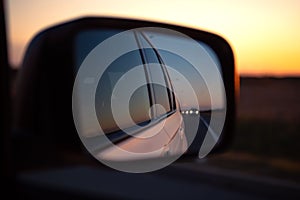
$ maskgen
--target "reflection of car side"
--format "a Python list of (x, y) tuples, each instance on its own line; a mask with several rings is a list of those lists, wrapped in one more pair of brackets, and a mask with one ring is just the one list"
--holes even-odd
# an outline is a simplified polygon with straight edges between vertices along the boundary
[[(99, 82), (96, 93), (95, 106), (99, 123), (103, 131), (112, 142), (122, 149), (131, 152), (141, 154), (132, 154), (132, 157), (116, 148), (111, 146), (104, 149), (100, 147), (99, 154), (100, 156), (109, 160), (125, 160), (143, 158), (158, 157), (166, 155), (174, 155), (186, 151), (187, 147), (187, 142), (184, 133), (184, 126), (178, 103), (172, 91), (172, 84), (167, 71), (158, 53), (141, 33), (136, 32), (132, 33), (137, 45), (140, 49), (123, 55), (117, 59), (106, 69)], [(135, 83), (140, 82), (145, 84), (135, 89), (129, 100), (129, 106), (123, 98), (127, 91), (123, 94), (115, 90), (122, 81), (126, 81), (126, 85), (130, 85), (127, 81), (132, 81)], [(125, 77), (134, 69), (134, 80), (129, 80)], [(86, 132), (86, 137), (93, 137), (93, 132)], [(126, 116), (128, 109), (131, 116)], [(114, 109), (117, 113), (113, 112)]]

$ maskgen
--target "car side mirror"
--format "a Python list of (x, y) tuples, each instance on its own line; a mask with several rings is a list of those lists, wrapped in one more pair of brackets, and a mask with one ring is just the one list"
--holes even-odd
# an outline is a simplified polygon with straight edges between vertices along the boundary
[[(110, 18), (83, 18), (52, 27), (39, 33), (31, 42), (26, 52), (18, 83), (16, 108), (15, 129), (19, 133), (26, 133), (47, 143), (54, 143), (64, 148), (80, 148), (82, 142), (88, 151), (97, 159), (114, 168), (123, 167), (124, 171), (150, 171), (165, 166), (179, 158), (182, 154), (203, 157), (210, 153), (225, 149), (230, 141), (235, 120), (235, 99), (238, 82), (234, 67), (234, 59), (231, 47), (223, 38), (214, 34), (198, 30), (167, 24), (144, 21)], [(163, 165), (149, 165), (149, 160), (164, 159)], [(125, 165), (126, 161), (135, 161), (135, 168), (133, 169)]]

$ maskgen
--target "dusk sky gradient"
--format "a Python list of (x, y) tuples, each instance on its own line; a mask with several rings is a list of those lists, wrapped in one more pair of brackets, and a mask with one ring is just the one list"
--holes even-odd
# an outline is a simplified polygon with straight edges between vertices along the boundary
[(38, 0), (10, 0), (6, 2), (8, 26), (9, 50), (10, 61), (15, 66), (20, 65), (26, 47), (33, 36), (39, 31), (54, 24), (82, 16), (117, 16), (168, 22), (209, 31), (216, 33), (222, 36), (230, 43), (234, 50), (239, 73), (243, 75), (264, 76), (264, 75), (287, 76), (291, 75), (293, 76), (300, 75), (300, 0), (253, 0), (249, 1), (231, 0), (218, 0), (214, 1), (190, 0), (181, 1), (173, 0), (160, 1), (126, 0), (111, 0), (107, 1), (97, 0), (71, 0), (73, 1), (61, 0), (42, 1)]

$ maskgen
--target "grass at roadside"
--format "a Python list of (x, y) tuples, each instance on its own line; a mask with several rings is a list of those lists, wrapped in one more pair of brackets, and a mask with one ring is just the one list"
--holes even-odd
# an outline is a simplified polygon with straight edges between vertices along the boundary
[(272, 177), (290, 181), (300, 183), (300, 158), (299, 154), (300, 150), (300, 124), (292, 121), (287, 121), (254, 119), (240, 118), (237, 123), (236, 133), (231, 147), (224, 153), (218, 155), (212, 156), (212, 159), (208, 159), (208, 164), (231, 170), (243, 172), (249, 174), (254, 174), (260, 176)]
[(298, 161), (300, 161), (300, 123), (289, 122), (285, 121), (266, 120), (250, 119), (239, 119), (237, 126), (235, 137), (231, 149), (234, 151), (249, 153), (260, 156), (263, 156), (281, 158)]

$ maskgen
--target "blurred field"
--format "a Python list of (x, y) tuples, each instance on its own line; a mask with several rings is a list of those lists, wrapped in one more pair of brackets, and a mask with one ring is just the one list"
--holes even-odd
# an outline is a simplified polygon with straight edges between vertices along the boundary
[(300, 140), (300, 94), (299, 90), (300, 86), (300, 79), (294, 78), (277, 79), (273, 78), (265, 78), (261, 79), (251, 78), (243, 78), (241, 81), (241, 91), (240, 102), (238, 108), (238, 122), (236, 138), (234, 144), (234, 149), (237, 150), (275, 157), (281, 157), (300, 161), (300, 155), (299, 157), (300, 148), (299, 144)]
[(218, 155), (209, 162), (220, 166), (259, 175), (266, 176), (277, 177), (282, 179), (286, 179), (300, 183), (300, 78), (241, 78), (240, 100), (238, 107), (238, 118), (235, 137), (229, 151), (224, 154)]
[(241, 85), (240, 102), (238, 108), (238, 117), (241, 119), (248, 119), (276, 121), (281, 121), (293, 123), (300, 122), (300, 78), (241, 78)]

